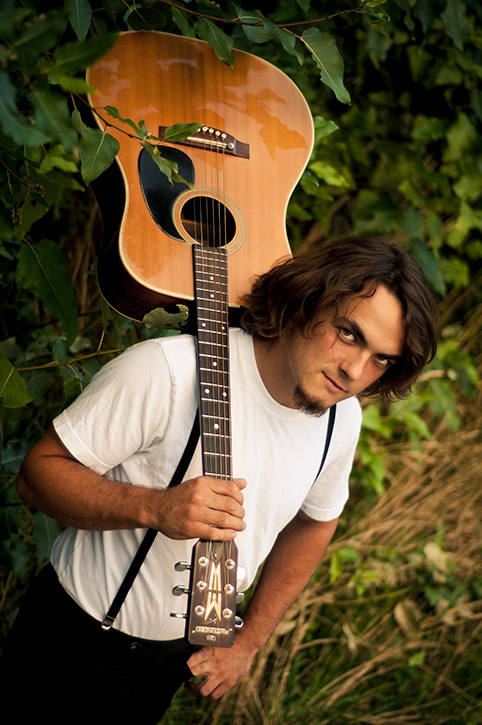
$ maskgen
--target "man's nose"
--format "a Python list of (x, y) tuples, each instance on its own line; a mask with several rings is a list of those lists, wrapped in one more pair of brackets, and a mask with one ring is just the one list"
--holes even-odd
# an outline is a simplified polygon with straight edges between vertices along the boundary
[(351, 355), (346, 356), (344, 360), (340, 362), (339, 368), (348, 381), (356, 382), (360, 379), (364, 371), (369, 358), (369, 352), (366, 353), (358, 349)]

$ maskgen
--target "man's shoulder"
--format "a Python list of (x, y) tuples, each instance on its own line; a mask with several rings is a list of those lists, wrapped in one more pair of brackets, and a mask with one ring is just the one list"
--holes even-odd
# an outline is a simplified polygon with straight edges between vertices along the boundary
[(359, 428), (361, 424), (362, 414), (361, 406), (359, 400), (355, 397), (351, 397), (336, 403), (336, 418), (344, 421), (345, 425), (350, 424)]
[(184, 356), (195, 349), (194, 339), (192, 335), (182, 334), (171, 335), (164, 337), (152, 338), (135, 344), (125, 350), (122, 356), (134, 356), (142, 358), (170, 357), (179, 355)]

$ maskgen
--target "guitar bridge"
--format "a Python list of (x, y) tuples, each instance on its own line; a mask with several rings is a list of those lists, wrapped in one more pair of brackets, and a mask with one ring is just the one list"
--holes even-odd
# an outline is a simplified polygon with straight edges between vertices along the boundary
[(231, 135), (221, 130), (208, 126), (202, 126), (194, 133), (184, 140), (178, 141), (171, 141), (165, 138), (165, 132), (168, 127), (164, 126), (159, 126), (158, 136), (161, 141), (185, 146), (198, 148), (209, 151), (222, 152), (223, 154), (235, 156), (242, 158), (249, 159), (250, 155), (250, 151), (249, 144), (241, 142)]

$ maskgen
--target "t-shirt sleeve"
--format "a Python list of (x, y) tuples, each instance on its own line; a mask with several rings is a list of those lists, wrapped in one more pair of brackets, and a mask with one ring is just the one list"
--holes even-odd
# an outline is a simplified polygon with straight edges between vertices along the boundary
[(358, 402), (354, 397), (337, 404), (335, 422), (332, 438), (324, 466), (320, 474), (311, 488), (301, 507), (301, 511), (315, 520), (328, 521), (336, 518), (341, 514), (349, 496), (349, 480), (361, 426), (361, 410)]
[(169, 418), (171, 406), (171, 373), (162, 348), (152, 340), (134, 346), (106, 365), (99, 371), (79, 397), (54, 420), (54, 427), (61, 441), (73, 456), (87, 467), (102, 475), (136, 452), (144, 450), (151, 445), (155, 438), (162, 439)]

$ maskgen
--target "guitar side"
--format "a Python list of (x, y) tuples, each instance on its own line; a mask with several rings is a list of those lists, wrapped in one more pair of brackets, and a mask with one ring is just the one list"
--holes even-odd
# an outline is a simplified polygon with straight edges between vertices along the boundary
[(138, 319), (155, 306), (193, 301), (193, 282), (191, 260), (193, 239), (181, 216), (192, 198), (220, 199), (234, 220), (234, 231), (227, 240), (231, 306), (237, 306), (254, 276), (267, 270), (274, 262), (290, 254), (285, 225), (286, 209), (290, 196), (309, 158), (313, 141), (313, 126), (310, 111), (301, 93), (287, 76), (266, 61), (238, 51), (233, 69), (226, 66), (217, 59), (211, 47), (202, 41), (156, 32), (122, 34), (113, 49), (89, 70), (88, 81), (98, 92), (88, 99), (100, 114), (96, 121), (104, 128), (103, 120), (113, 122), (102, 108), (109, 105), (117, 108), (121, 116), (139, 122), (144, 120), (149, 131), (157, 136), (159, 129), (178, 123), (196, 122), (227, 133), (248, 150), (244, 155), (211, 153), (204, 144), (188, 146), (162, 142), (160, 152), (186, 161), (187, 174), (192, 172), (193, 189), (179, 186), (172, 194), (172, 203), (155, 215), (147, 204), (156, 205), (156, 194), (163, 199), (171, 193), (163, 180), (154, 178), (154, 191), (146, 193), (146, 185), (140, 172), (140, 143), (115, 128), (106, 128), (120, 143), (117, 165), (122, 176), (124, 196), (118, 237), (106, 248), (99, 261), (99, 279), (103, 293), (111, 304), (123, 314)]

